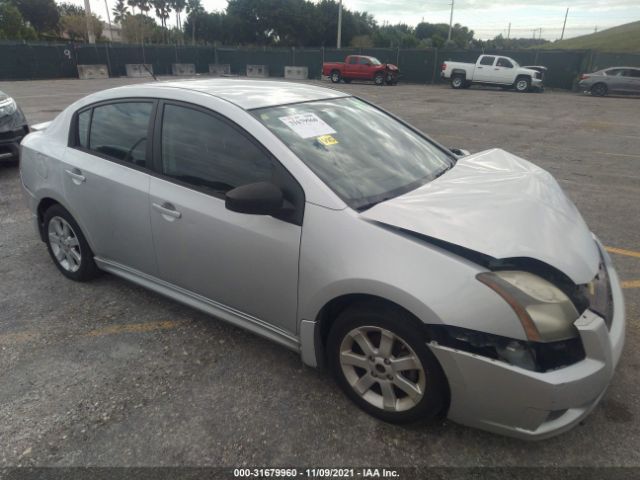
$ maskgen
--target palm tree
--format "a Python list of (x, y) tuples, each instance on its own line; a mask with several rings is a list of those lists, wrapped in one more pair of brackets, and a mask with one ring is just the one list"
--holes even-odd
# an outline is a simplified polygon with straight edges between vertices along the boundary
[(182, 25), (181, 14), (184, 9), (185, 9), (187, 2), (186, 0), (171, 0), (171, 2), (170, 3), (176, 13), (176, 25), (178, 29), (178, 30), (182, 30)]
[(204, 13), (204, 8), (203, 8), (200, 0), (186, 0), (186, 11), (188, 15), (192, 17), (192, 44), (195, 44), (195, 40), (196, 18), (198, 14)]
[(127, 15), (129, 15), (128, 7), (124, 0), (117, 0), (116, 4), (112, 10), (114, 21), (117, 23), (121, 23)]
[(163, 35), (165, 43), (167, 43), (167, 30), (166, 23), (171, 11), (171, 4), (166, 0), (151, 0), (151, 3), (155, 9), (156, 16), (161, 20), (161, 25), (163, 28)]
[(131, 7), (132, 9), (133, 15), (135, 15), (135, 9), (137, 5), (137, 0), (127, 0), (127, 5)]

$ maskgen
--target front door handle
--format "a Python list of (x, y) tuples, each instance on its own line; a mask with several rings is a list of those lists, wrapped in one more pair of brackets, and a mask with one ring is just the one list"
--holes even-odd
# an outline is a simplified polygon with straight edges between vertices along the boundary
[(177, 211), (171, 203), (165, 202), (162, 204), (152, 203), (153, 208), (162, 214), (162, 215), (170, 217), (174, 219), (178, 219), (181, 218), (181, 212)]
[(78, 168), (74, 168), (70, 170), (68, 169), (64, 171), (71, 177), (74, 182), (78, 185), (85, 182), (86, 178), (81, 172)]

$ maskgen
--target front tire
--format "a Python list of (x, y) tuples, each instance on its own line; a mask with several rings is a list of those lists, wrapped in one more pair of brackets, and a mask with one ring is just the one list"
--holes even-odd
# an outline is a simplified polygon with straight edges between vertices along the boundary
[(592, 86), (590, 91), (593, 96), (605, 96), (608, 92), (608, 88), (606, 84), (602, 83), (596, 83), (596, 84)]
[(525, 77), (520, 77), (516, 79), (514, 86), (514, 87), (517, 92), (522, 93), (528, 92), (531, 86), (531, 81), (529, 78)]
[(60, 205), (56, 204), (47, 209), (44, 215), (44, 230), (47, 247), (50, 255), (59, 271), (66, 277), (75, 281), (87, 281), (97, 276), (99, 271), (93, 259), (94, 255), (77, 223), (68, 211)]
[(465, 83), (465, 78), (461, 75), (456, 75), (451, 78), (451, 87), (454, 89), (460, 89), (464, 87)]
[(374, 83), (378, 86), (383, 86), (385, 82), (385, 76), (382, 72), (378, 73), (374, 76)]
[(448, 399), (448, 384), (438, 361), (426, 345), (424, 335), (414, 323), (415, 319), (401, 309), (377, 302), (350, 306), (338, 316), (329, 334), (327, 346), (328, 363), (335, 380), (350, 399), (366, 412), (387, 422), (398, 423), (425, 421), (433, 419), (443, 411)]
[(330, 75), (331, 82), (334, 83), (339, 83), (341, 79), (341, 75), (339, 71), (337, 70), (333, 70)]

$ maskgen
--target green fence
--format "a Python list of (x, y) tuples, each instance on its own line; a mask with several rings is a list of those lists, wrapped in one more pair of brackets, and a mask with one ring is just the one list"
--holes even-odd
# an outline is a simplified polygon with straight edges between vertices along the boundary
[(244, 75), (248, 64), (268, 65), (270, 76), (279, 77), (284, 76), (284, 67), (290, 65), (309, 67), (309, 78), (320, 78), (323, 62), (342, 61), (347, 54), (375, 55), (381, 62), (398, 64), (402, 81), (413, 83), (440, 83), (440, 66), (445, 60), (468, 62), (474, 62), (481, 53), (504, 55), (513, 58), (522, 65), (545, 65), (548, 69), (545, 84), (550, 87), (572, 89), (580, 73), (617, 65), (640, 66), (640, 54), (606, 53), (587, 51), (521, 50), (462, 50), (375, 48), (250, 48), (166, 45), (89, 44), (13, 43), (6, 41), (0, 44), (0, 80), (65, 78), (77, 77), (77, 64), (107, 64), (110, 76), (125, 76), (125, 65), (129, 63), (152, 63), (155, 74), (164, 75), (171, 74), (171, 63), (194, 63), (197, 73), (208, 73), (208, 65), (213, 63), (230, 64), (232, 74)]

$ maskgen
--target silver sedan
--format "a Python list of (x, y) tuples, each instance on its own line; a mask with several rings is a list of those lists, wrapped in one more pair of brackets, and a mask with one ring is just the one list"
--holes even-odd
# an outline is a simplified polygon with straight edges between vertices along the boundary
[(614, 67), (587, 74), (581, 74), (578, 86), (584, 91), (590, 93), (595, 96), (604, 96), (611, 92), (612, 93), (640, 94), (640, 68), (634, 67)]
[(620, 285), (609, 256), (550, 173), (498, 148), (470, 155), (449, 150), (396, 117), (363, 100), (335, 90), (291, 83), (221, 79), (144, 84), (107, 90), (79, 100), (22, 141), (21, 177), (36, 229), (60, 272), (69, 279), (85, 282), (105, 270), (298, 351), (305, 365), (328, 367), (343, 390), (361, 408), (385, 422), (417, 422), (445, 415), (456, 422), (525, 439), (543, 438), (563, 432), (580, 422), (602, 398), (620, 357), (624, 339), (625, 314)]

